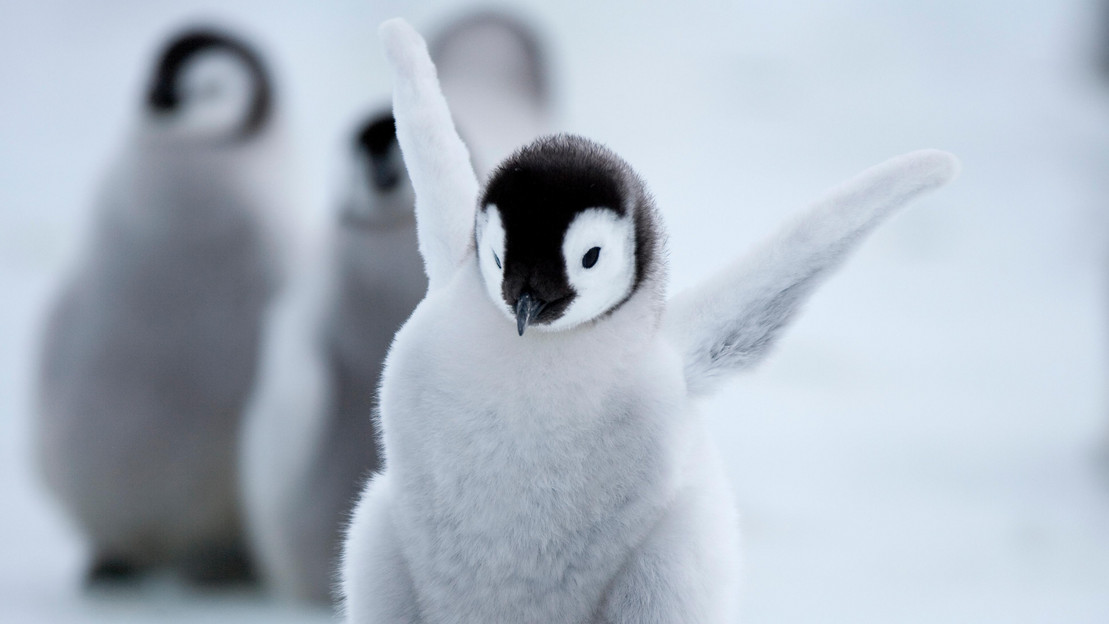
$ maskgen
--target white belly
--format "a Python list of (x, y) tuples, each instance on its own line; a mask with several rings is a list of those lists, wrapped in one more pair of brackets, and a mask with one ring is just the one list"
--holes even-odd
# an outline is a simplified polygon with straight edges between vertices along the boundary
[(678, 362), (655, 336), (651, 324), (636, 329), (634, 305), (623, 319), (614, 317), (592, 327), (553, 335), (535, 331), (518, 338), (513, 323), (492, 307), (473, 275), (464, 271), (451, 286), (424, 302), (399, 334), (383, 380), (382, 418), (387, 468), (397, 487), (392, 514), (424, 613), (431, 622), (590, 621), (606, 587), (634, 547), (644, 539), (680, 484), (679, 465), (690, 440), (689, 423), (682, 417), (684, 390)]

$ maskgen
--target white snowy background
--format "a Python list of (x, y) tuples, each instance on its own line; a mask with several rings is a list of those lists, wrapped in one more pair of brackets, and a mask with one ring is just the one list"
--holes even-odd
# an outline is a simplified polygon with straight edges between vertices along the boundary
[[(520, 9), (544, 29), (556, 70), (561, 128), (602, 140), (628, 159), (648, 181), (670, 225), (674, 291), (707, 275), (832, 185), (873, 163), (914, 148), (937, 147), (956, 152), (964, 163), (962, 178), (899, 215), (880, 230), (815, 297), (769, 362), (705, 404), (743, 507), (745, 550), (744, 622), (1109, 622), (1109, 411), (1106, 407), (1106, 232), (1109, 222), (1109, 82), (1094, 68), (1104, 16), (1090, 0), (935, 0), (601, 2), (532, 0)], [(380, 20), (401, 13), (427, 33), (468, 6), (461, 2), (331, 1), (3, 0), (0, 17), (0, 622), (328, 622), (329, 612), (279, 605), (253, 594), (201, 593), (164, 580), (122, 595), (82, 595), (82, 542), (38, 483), (30, 441), (32, 368), (43, 310), (58, 276), (79, 243), (93, 194), (132, 121), (152, 55), (168, 32), (195, 20), (229, 25), (261, 45), (280, 80), (281, 102), (299, 151), (301, 202), (307, 215), (326, 216), (344, 136), (361, 112), (387, 98), (389, 86), (375, 30)]]

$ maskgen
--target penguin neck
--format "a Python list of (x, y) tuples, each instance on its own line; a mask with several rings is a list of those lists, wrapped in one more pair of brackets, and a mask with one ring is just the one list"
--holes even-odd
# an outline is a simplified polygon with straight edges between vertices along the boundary
[(364, 331), (365, 319), (375, 319), (375, 306), (382, 294), (373, 292), (372, 284), (365, 274), (365, 263), (358, 249), (349, 249), (358, 243), (349, 239), (357, 234), (347, 231), (340, 233), (335, 255), (331, 304), (322, 338), (325, 347), (326, 359), (333, 385), (330, 427), (333, 433), (342, 438), (361, 426), (373, 409), (375, 392), (382, 365), (380, 357), (386, 347), (381, 344), (383, 331)]
[[(619, 368), (634, 363), (636, 356), (648, 348), (660, 330), (664, 299), (665, 279), (661, 271), (646, 275), (627, 300), (613, 310), (596, 318), (569, 329), (549, 331), (539, 326), (528, 328), (523, 336), (517, 336), (514, 320), (506, 318), (502, 310), (496, 313), (498, 323), (505, 323), (508, 331), (497, 331), (502, 337), (499, 346), (506, 353), (512, 353), (527, 361), (538, 363), (538, 368), (571, 365), (580, 367), (584, 370), (592, 367)], [(480, 272), (474, 261), (474, 273)], [(483, 290), (482, 295), (489, 302), (488, 296)], [(475, 275), (479, 283), (482, 277)]]
[[(141, 123), (131, 138), (113, 175), (126, 188), (138, 189), (143, 198), (125, 218), (140, 222), (148, 218), (180, 228), (194, 222), (197, 228), (186, 227), (184, 231), (201, 231), (206, 229), (226, 231), (239, 225), (262, 228), (274, 236), (284, 236), (292, 194), (299, 192), (283, 128), (278, 125), (267, 127), (247, 140), (225, 143), (170, 136)], [(173, 198), (194, 198), (188, 210), (178, 209), (180, 203), (161, 199), (159, 192)], [(209, 195), (219, 196), (222, 201), (208, 201), (203, 198)], [(264, 207), (264, 212), (259, 212), (256, 207)]]
[(207, 159), (218, 165), (222, 159), (240, 159), (246, 157), (260, 162), (269, 183), (274, 184), (273, 162), (267, 162), (266, 156), (275, 156), (283, 160), (290, 141), (283, 115), (273, 115), (267, 118), (264, 125), (245, 134), (238, 129), (231, 129), (226, 132), (204, 132), (175, 126), (167, 120), (162, 120), (145, 113), (130, 129), (127, 142), (133, 151), (141, 158), (150, 157), (165, 159), (178, 158), (186, 159), (195, 158)]
[(556, 332), (537, 332), (557, 340), (563, 334), (575, 341), (583, 343), (602, 342), (608, 344), (615, 357), (626, 357), (638, 352), (655, 337), (660, 328), (663, 310), (664, 290), (662, 281), (656, 276), (652, 275), (645, 278), (625, 301), (615, 309), (597, 318), (569, 330)]
[(354, 208), (353, 203), (360, 201), (359, 198), (352, 198), (340, 217), (343, 221), (343, 228), (366, 234), (381, 233), (415, 227), (415, 216), (413, 210), (413, 200), (410, 193), (406, 195), (400, 194), (385, 201), (378, 201), (372, 210)]

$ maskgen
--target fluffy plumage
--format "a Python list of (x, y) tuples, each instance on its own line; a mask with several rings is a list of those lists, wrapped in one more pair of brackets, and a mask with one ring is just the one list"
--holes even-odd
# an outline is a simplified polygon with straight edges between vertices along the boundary
[(269, 585), (280, 596), (318, 601), (331, 599), (343, 528), (365, 478), (381, 467), (371, 417), (383, 359), (394, 334), (421, 298), (427, 286), (417, 249), (412, 190), (396, 144), (391, 114), (382, 113), (371, 116), (355, 135), (349, 152), (350, 180), (326, 244), (325, 256), (305, 264), (275, 305), (267, 323), (260, 380), (249, 406), (244, 437), (242, 480), (251, 540)]
[[(282, 222), (286, 214), (285, 153), (273, 115), (255, 116), (262, 92), (270, 107), (270, 87), (257, 55), (225, 34), (193, 32), (171, 43), (163, 54), (138, 128), (96, 208), (94, 227), (79, 263), (65, 281), (47, 320), (38, 381), (38, 451), (47, 482), (90, 541), (92, 580), (128, 576), (148, 566), (173, 565), (199, 581), (241, 578), (250, 573), (242, 547), (236, 470), (240, 416), (254, 377), (262, 314), (282, 275)], [(220, 88), (198, 101), (177, 87), (200, 76)], [(222, 110), (216, 117), (195, 116), (196, 108)], [(230, 96), (230, 102), (214, 101), (221, 92)]]
[[(349, 170), (336, 222), (324, 247), (325, 256), (305, 265), (275, 307), (267, 326), (261, 381), (251, 403), (244, 442), (243, 481), (251, 539), (271, 589), (281, 597), (326, 601), (332, 597), (340, 539), (365, 478), (382, 467), (371, 420), (381, 368), (392, 337), (426, 291), (427, 282), (417, 248), (412, 188), (404, 166), (391, 113), (373, 114), (354, 134), (349, 156)], [(533, 129), (545, 126), (546, 90), (535, 92), (537, 80), (545, 84), (545, 66), (539, 61), (538, 44), (522, 23), (492, 11), (466, 16), (448, 26), (436, 43), (438, 60), (448, 65), (449, 94), (477, 106), (460, 120), (469, 125), (480, 162), (489, 160), (489, 151), (531, 140)], [(493, 101), (502, 106), (498, 111), (531, 124), (505, 124), (478, 104)], [(498, 39), (499, 45), (485, 46), (486, 35)], [(531, 97), (517, 98), (522, 90)]]
[(665, 330), (670, 341), (682, 351), (687, 386), (692, 395), (705, 394), (732, 373), (756, 365), (770, 350), (782, 329), (787, 326), (809, 295), (877, 225), (917, 196), (946, 184), (958, 173), (958, 161), (948, 153), (937, 150), (920, 150), (891, 159), (868, 169), (834, 189), (752, 253), (741, 258), (705, 282), (678, 295), (667, 307)]
[[(626, 301), (570, 328), (518, 334), (501, 309), (507, 302), (489, 282), (507, 279), (486, 260), (486, 248), (513, 243), (481, 236), (483, 213), (477, 215), (478, 242), (469, 245), (478, 196), (475, 180), (436, 83), (434, 70), (419, 36), (401, 20), (382, 25), (385, 48), (397, 74), (394, 104), (399, 138), (415, 186), (419, 237), (430, 279), (428, 293), (396, 337), (382, 378), (380, 419), (387, 469), (370, 482), (355, 513), (345, 548), (343, 586), (348, 621), (358, 624), (476, 622), (697, 623), (733, 621), (738, 589), (738, 522), (723, 467), (692, 403), (690, 389), (705, 390), (708, 380), (751, 360), (736, 354), (764, 351), (822, 271), (834, 265), (876, 220), (920, 192), (950, 178), (955, 167), (951, 156), (929, 151), (896, 159), (850, 182), (780, 239), (709, 285), (668, 306), (664, 300), (665, 253), (648, 254), (648, 268)], [(636, 238), (634, 244), (655, 245), (660, 238)], [(588, 264), (577, 251), (562, 260)], [(589, 141), (571, 137), (562, 140), (589, 147)]]
[(236, 87), (219, 83), (216, 77), (208, 76), (205, 83), (190, 83), (188, 74), (189, 65), (195, 65), (198, 55), (219, 54), (234, 57), (249, 76), (242, 84), (247, 87), (247, 102), (240, 114), (238, 137), (247, 137), (263, 128), (272, 111), (273, 101), (272, 85), (267, 71), (260, 59), (247, 45), (230, 35), (208, 29), (195, 29), (178, 35), (162, 54), (147, 93), (147, 108), (160, 115), (172, 115), (188, 107), (196, 107), (196, 98), (216, 101), (228, 98), (220, 90)]
[(634, 275), (628, 297), (648, 275), (659, 249), (658, 215), (642, 181), (623, 160), (602, 146), (570, 136), (561, 135), (542, 138), (518, 150), (497, 167), (483, 191), (479, 205), (482, 210), (498, 210), (501, 226), (511, 233), (504, 251), (504, 288), (506, 299), (534, 274), (536, 265), (548, 263), (552, 266), (535, 286), (551, 304), (543, 307), (539, 321), (556, 318), (570, 305), (575, 294), (561, 256), (564, 236), (575, 219), (587, 210), (604, 210), (632, 219), (636, 241)]

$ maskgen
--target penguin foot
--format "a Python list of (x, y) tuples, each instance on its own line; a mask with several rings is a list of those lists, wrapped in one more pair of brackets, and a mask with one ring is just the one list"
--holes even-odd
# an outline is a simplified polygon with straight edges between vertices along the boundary
[(240, 546), (209, 546), (195, 549), (182, 560), (181, 569), (185, 578), (192, 583), (203, 586), (246, 585), (254, 585), (258, 580), (253, 563), (244, 548)]
[(85, 574), (85, 588), (95, 588), (135, 583), (141, 575), (143, 569), (134, 563), (122, 558), (102, 556), (94, 559)]

